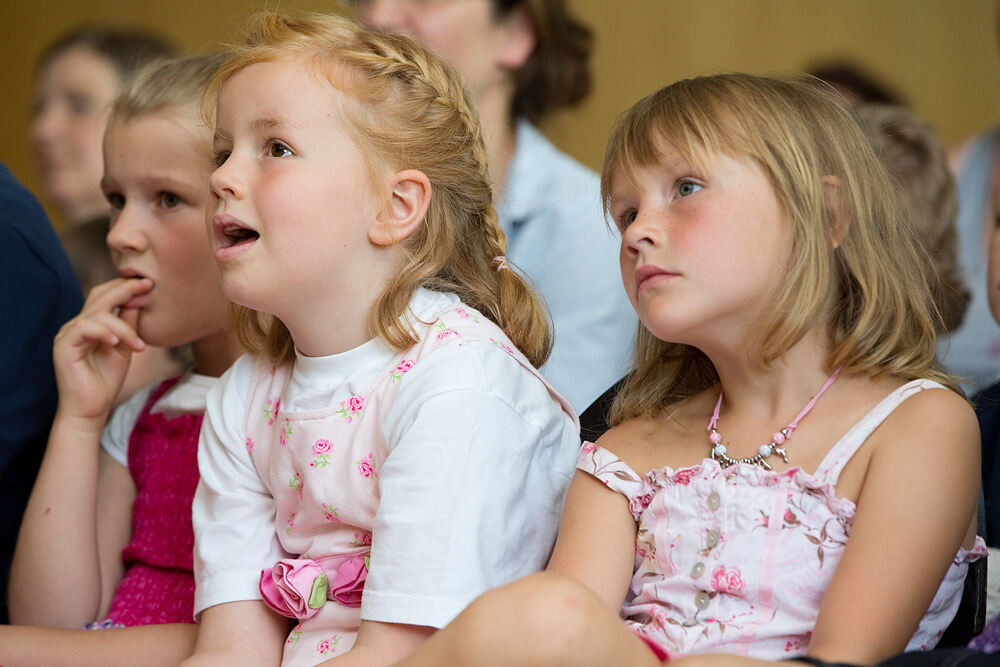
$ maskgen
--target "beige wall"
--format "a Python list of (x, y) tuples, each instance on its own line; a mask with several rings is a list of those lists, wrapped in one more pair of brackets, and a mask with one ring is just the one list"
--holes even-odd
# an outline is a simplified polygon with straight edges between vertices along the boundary
[[(916, 111), (932, 121), (947, 142), (954, 142), (987, 126), (999, 117), (997, 87), (1000, 60), (995, 42), (994, 0), (601, 0), (569, 0), (570, 5), (596, 29), (595, 90), (585, 105), (551, 119), (544, 129), (563, 148), (591, 166), (598, 167), (607, 131), (615, 116), (638, 98), (675, 79), (699, 73), (738, 70), (761, 74), (788, 74), (826, 57), (846, 56), (870, 69), (902, 93)], [(137, 23), (158, 30), (193, 52), (205, 52), (234, 37), (246, 12), (269, 5), (321, 10), (332, 3), (308, 0), (281, 3), (256, 0), (3, 0), (0, 4), (0, 25), (5, 28), (0, 51), (0, 89), (5, 97), (0, 112), (0, 157), (30, 188), (37, 189), (26, 143), (34, 62), (46, 43), (82, 21), (103, 21), (119, 24)]]

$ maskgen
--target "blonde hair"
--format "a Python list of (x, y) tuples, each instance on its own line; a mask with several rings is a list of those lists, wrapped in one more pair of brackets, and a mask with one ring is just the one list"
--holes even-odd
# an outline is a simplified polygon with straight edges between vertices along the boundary
[(192, 105), (196, 108), (212, 76), (228, 55), (224, 53), (213, 53), (208, 55), (159, 59), (151, 62), (139, 70), (127, 80), (113, 105), (109, 122), (126, 122), (140, 116), (170, 108)]
[[(783, 81), (742, 74), (722, 74), (679, 81), (637, 102), (618, 119), (608, 143), (602, 175), (602, 194), (606, 211), (610, 203), (612, 177), (619, 173), (630, 177), (638, 167), (659, 162), (657, 142), (662, 141), (698, 167), (711, 152), (753, 158), (768, 176), (791, 230), (791, 250), (787, 266), (774, 268), (780, 275), (771, 304), (752, 329), (757, 332), (746, 351), (747, 360), (766, 366), (777, 359), (817, 326), (825, 326), (830, 348), (827, 367), (869, 376), (887, 374), (909, 379), (920, 377), (936, 380), (959, 392), (958, 385), (935, 361), (937, 314), (929, 298), (936, 276), (925, 269), (930, 263), (912, 231), (907, 212), (882, 165), (850, 113), (812, 80)], [(655, 413), (718, 382), (718, 376), (707, 356), (691, 346), (661, 341), (640, 325), (634, 369), (612, 406), (612, 423)]]
[[(405, 37), (366, 30), (346, 18), (319, 13), (295, 20), (271, 12), (255, 15), (246, 31), (246, 41), (214, 76), (205, 95), (204, 108), (210, 118), (219, 93), (226, 80), (255, 62), (301, 60), (346, 95), (339, 109), (357, 145), (371, 157), (367, 166), (371, 175), (378, 164), (397, 169), (416, 169), (427, 175), (433, 194), (423, 223), (399, 245), (405, 250), (403, 263), (376, 301), (369, 315), (369, 329), (398, 351), (414, 345), (418, 339), (406, 311), (418, 287), (451, 292), (496, 323), (535, 366), (543, 364), (550, 350), (548, 317), (539, 297), (520, 275), (511, 270), (499, 270), (494, 258), (505, 255), (507, 241), (497, 222), (478, 117), (456, 71)], [(245, 345), (279, 363), (294, 358), (291, 334), (277, 318), (236, 306), (237, 332)]]
[(954, 178), (948, 165), (944, 148), (931, 125), (906, 108), (892, 105), (868, 103), (855, 108), (857, 119), (883, 164), (902, 189), (917, 234), (931, 258), (933, 268), (940, 278), (933, 298), (942, 318), (940, 333), (950, 333), (961, 325), (971, 294), (963, 282), (958, 261), (958, 240), (956, 224), (958, 203)]

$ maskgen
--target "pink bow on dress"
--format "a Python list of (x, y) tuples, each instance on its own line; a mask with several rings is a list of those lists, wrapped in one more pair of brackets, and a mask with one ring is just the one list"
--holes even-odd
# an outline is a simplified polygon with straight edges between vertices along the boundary
[(271, 610), (288, 617), (305, 620), (315, 615), (329, 598), (349, 607), (359, 607), (368, 571), (368, 556), (364, 555), (333, 556), (317, 560), (307, 559), (281, 559), (273, 567), (262, 570), (260, 579), (259, 588), (264, 601)]

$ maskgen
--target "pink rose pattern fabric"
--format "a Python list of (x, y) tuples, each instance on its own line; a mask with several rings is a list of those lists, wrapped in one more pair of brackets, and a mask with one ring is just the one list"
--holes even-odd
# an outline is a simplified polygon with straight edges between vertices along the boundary
[(389, 449), (382, 436), (378, 414), (388, 406), (409, 373), (418, 366), (422, 357), (439, 347), (471, 340), (494, 343), (519, 360), (523, 358), (495, 326), (474, 309), (466, 306), (442, 313), (438, 321), (429, 326), (416, 346), (398, 355), (369, 387), (356, 388), (348, 395), (338, 397), (327, 409), (299, 413), (285, 409), (281, 401), (291, 375), (291, 366), (272, 367), (259, 363), (248, 399), (246, 446), (252, 462), (276, 502), (276, 533), (282, 547), (291, 556), (262, 571), (259, 584), (264, 602), (276, 612), (300, 620), (286, 640), (283, 667), (307, 667), (347, 652), (355, 642), (373, 538), (372, 529), (379, 500), (379, 475)]
[[(626, 497), (637, 526), (634, 573), (621, 615), (633, 631), (673, 656), (695, 652), (745, 653), (756, 658), (777, 660), (805, 654), (822, 599), (845, 548), (855, 514), (855, 505), (834, 492), (840, 470), (883, 419), (907, 396), (940, 385), (919, 379), (898, 389), (857, 424), (829, 453), (814, 475), (797, 468), (777, 472), (742, 463), (723, 469), (712, 458), (682, 469), (662, 468), (640, 476), (610, 451), (588, 442), (583, 445), (577, 467)], [(933, 647), (953, 617), (960, 598), (968, 562), (986, 555), (985, 545), (979, 537), (973, 550), (960, 549), (907, 650)]]

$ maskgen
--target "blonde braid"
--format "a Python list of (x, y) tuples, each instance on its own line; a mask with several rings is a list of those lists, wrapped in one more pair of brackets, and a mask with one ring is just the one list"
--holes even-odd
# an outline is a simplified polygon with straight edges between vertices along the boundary
[[(405, 319), (412, 296), (418, 287), (451, 292), (495, 322), (534, 364), (542, 365), (550, 348), (548, 317), (538, 296), (515, 271), (497, 271), (493, 258), (506, 253), (506, 238), (497, 223), (483, 139), (476, 111), (455, 70), (402, 36), (364, 30), (346, 19), (330, 15), (314, 15), (292, 20), (273, 13), (258, 16), (248, 31), (247, 43), (221, 71), (215, 83), (215, 96), (224, 81), (250, 63), (298, 57), (327, 75), (332, 84), (347, 95), (343, 110), (356, 143), (370, 156), (369, 168), (387, 165), (394, 169), (416, 169), (428, 176), (433, 194), (424, 221), (400, 246), (406, 251), (402, 265), (377, 299), (369, 316), (370, 330), (396, 349), (405, 349), (417, 341), (413, 325)], [(258, 347), (280, 362), (292, 353), (288, 333), (280, 322), (273, 321)], [(249, 323), (257, 318), (242, 317), (251, 338), (262, 338)]]

